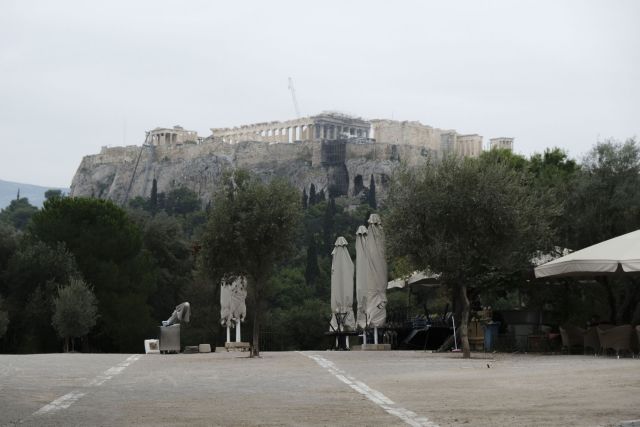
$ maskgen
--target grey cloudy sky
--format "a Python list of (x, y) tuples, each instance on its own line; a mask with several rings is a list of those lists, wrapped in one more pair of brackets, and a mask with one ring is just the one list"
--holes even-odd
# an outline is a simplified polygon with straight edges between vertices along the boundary
[(145, 130), (178, 124), (207, 136), (210, 128), (296, 117), (286, 79), (293, 76), (303, 115), (335, 110), (370, 118), (418, 120), (425, 124), (489, 137), (514, 136), (517, 153), (529, 154), (556, 145), (578, 158), (600, 138), (624, 139), (640, 134), (640, 2), (636, 1), (319, 1), (63, 1), (1, 0), (0, 11), (0, 179), (51, 186), (69, 186), (83, 155), (98, 153), (102, 145), (142, 144)]

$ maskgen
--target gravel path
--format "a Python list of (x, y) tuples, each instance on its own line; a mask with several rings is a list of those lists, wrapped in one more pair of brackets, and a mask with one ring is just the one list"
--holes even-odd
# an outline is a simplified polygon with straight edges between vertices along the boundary
[(213, 425), (236, 426), (306, 425), (447, 426), (461, 425), (472, 426), (616, 426), (626, 420), (640, 419), (640, 360), (582, 356), (499, 355), (476, 355), (470, 360), (462, 360), (458, 354), (435, 354), (419, 352), (298, 352), (264, 353), (260, 359), (248, 359), (245, 353), (229, 353), (162, 355), (86, 354), (0, 355), (0, 425), (101, 426), (134, 425)]

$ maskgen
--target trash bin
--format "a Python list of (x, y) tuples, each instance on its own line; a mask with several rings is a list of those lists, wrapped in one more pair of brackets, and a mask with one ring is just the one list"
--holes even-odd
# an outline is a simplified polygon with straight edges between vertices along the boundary
[(493, 351), (496, 342), (499, 329), (500, 325), (500, 322), (495, 322), (491, 321), (484, 325), (484, 349), (486, 352)]

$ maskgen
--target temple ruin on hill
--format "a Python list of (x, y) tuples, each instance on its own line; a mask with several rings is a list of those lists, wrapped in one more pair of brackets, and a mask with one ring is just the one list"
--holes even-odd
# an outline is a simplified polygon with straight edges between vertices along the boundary
[[(354, 143), (382, 143), (398, 145), (411, 145), (425, 148), (440, 155), (454, 154), (465, 157), (478, 157), (484, 149), (482, 136), (478, 134), (461, 134), (451, 129), (441, 129), (425, 125), (417, 121), (402, 121), (383, 119), (365, 120), (361, 118), (335, 112), (324, 112), (317, 115), (292, 120), (257, 123), (225, 128), (211, 128), (211, 135), (204, 140), (234, 144), (244, 141), (265, 142), (271, 144), (310, 141), (314, 142), (344, 140)], [(513, 138), (491, 138), (490, 148), (500, 148), (513, 149)]]
[(215, 141), (220, 141), (230, 143), (237, 143), (243, 141), (262, 141), (270, 143), (291, 143), (299, 141), (315, 141), (345, 139), (356, 139), (364, 141), (369, 140), (370, 123), (360, 118), (338, 113), (328, 112), (319, 115), (284, 121), (276, 121), (245, 125), (231, 128), (211, 128), (211, 138)]

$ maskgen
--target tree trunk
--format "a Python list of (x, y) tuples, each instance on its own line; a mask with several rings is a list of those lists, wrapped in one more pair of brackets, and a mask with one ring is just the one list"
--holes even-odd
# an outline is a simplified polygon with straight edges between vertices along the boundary
[(251, 348), (250, 357), (259, 357), (259, 330), (260, 326), (259, 321), (260, 316), (259, 315), (259, 304), (257, 296), (254, 306), (253, 323), (252, 344)]
[(69, 352), (69, 337), (65, 337), (64, 340), (64, 351), (65, 353)]
[(461, 319), (459, 330), (460, 336), (460, 340), (462, 348), (463, 354), (463, 358), (470, 358), (470, 347), (468, 337), (468, 324), (470, 309), (470, 305), (469, 300), (467, 294), (467, 289), (466, 284), (460, 284), (460, 299), (462, 304)]

